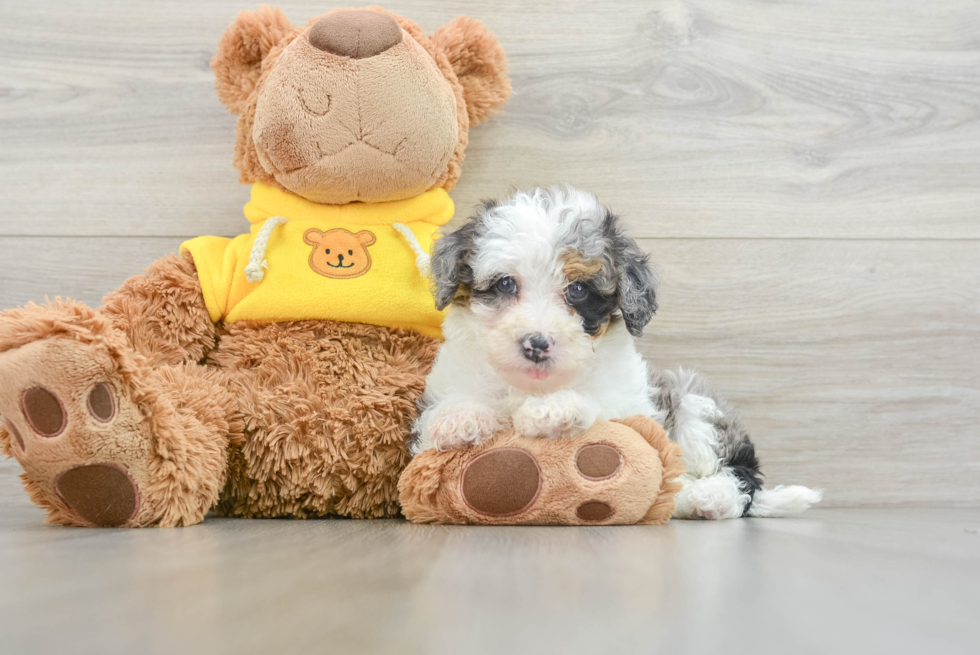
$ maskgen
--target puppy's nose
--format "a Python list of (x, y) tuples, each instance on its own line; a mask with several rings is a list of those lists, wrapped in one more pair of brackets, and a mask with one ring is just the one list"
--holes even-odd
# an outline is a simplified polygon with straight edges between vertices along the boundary
[(309, 42), (318, 49), (338, 55), (359, 59), (372, 57), (381, 53), (402, 41), (402, 32), (398, 23), (391, 15), (369, 10), (351, 10), (332, 13), (317, 20), (312, 27), (309, 34)]
[(532, 333), (524, 336), (521, 343), (523, 350), (523, 356), (530, 361), (537, 363), (548, 359), (550, 353), (549, 351), (551, 343), (545, 336), (540, 333)]

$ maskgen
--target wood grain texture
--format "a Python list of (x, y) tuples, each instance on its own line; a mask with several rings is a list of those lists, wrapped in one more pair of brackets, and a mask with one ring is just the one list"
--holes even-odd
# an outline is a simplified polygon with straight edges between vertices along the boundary
[(980, 512), (976, 509), (816, 509), (796, 519), (705, 522), (673, 521), (663, 526), (625, 526), (566, 529), (541, 527), (417, 526), (401, 521), (280, 521), (208, 519), (198, 527), (169, 530), (87, 530), (41, 525), (41, 512), (23, 502), (0, 505), (0, 643), (5, 654), (92, 653), (202, 654), (305, 653), (432, 655), (558, 653), (565, 655), (680, 653), (695, 655), (758, 655), (975, 654), (980, 648), (976, 611), (980, 598)]
[[(482, 197), (504, 193), (510, 186), (565, 181), (589, 188), (635, 219), (643, 236), (834, 237), (980, 237), (976, 212), (980, 201), (980, 6), (973, 0), (944, 0), (923, 6), (910, 0), (826, 1), (622, 0), (613, 7), (587, 0), (442, 2), (394, 0), (386, 6), (413, 18), (429, 32), (461, 12), (481, 18), (498, 34), (510, 56), (515, 92), (506, 113), (473, 133), (466, 166), (455, 197), (464, 212)], [(220, 32), (247, 3), (238, 0), (108, 3), (64, 1), (5, 0), (0, 35), (0, 130), (2, 137), (0, 235), (146, 235), (227, 234), (237, 229), (238, 208), (246, 195), (231, 164), (233, 121), (215, 97), (208, 63)], [(313, 2), (282, 4), (293, 23), (301, 23), (333, 5)]]
[[(943, 0), (924, 5), (908, 1), (623, 0), (614, 6), (582, 0), (559, 2), (394, 0), (384, 5), (415, 20), (429, 32), (461, 13), (482, 19), (497, 33), (509, 55), (515, 91), (503, 114), (473, 131), (461, 181), (452, 194), (462, 217), (483, 197), (505, 194), (510, 187), (564, 181), (594, 190), (640, 234), (663, 271), (662, 310), (641, 342), (645, 353), (658, 365), (697, 367), (742, 409), (772, 483), (798, 482), (827, 488), (829, 505), (980, 503), (980, 142), (980, 5), (973, 0)], [(204, 234), (235, 235), (246, 226), (240, 208), (248, 196), (231, 164), (233, 119), (217, 101), (208, 64), (221, 30), (249, 3), (233, 0), (111, 3), (3, 0), (0, 42), (0, 308), (62, 294), (97, 305), (101, 296), (188, 237)], [(308, 1), (281, 5), (296, 24), (333, 6)], [(12, 464), (5, 464), (0, 484), (12, 489)]]

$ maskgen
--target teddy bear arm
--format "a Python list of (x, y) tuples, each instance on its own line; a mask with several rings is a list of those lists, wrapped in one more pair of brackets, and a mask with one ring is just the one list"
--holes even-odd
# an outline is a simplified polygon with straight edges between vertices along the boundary
[(149, 266), (144, 274), (131, 277), (118, 289), (105, 297), (101, 313), (112, 322), (113, 326), (126, 334), (135, 350), (146, 358), (153, 365), (168, 365), (201, 361), (217, 344), (219, 329), (212, 321), (205, 302), (193, 257), (186, 251), (178, 255), (169, 255), (158, 260)]

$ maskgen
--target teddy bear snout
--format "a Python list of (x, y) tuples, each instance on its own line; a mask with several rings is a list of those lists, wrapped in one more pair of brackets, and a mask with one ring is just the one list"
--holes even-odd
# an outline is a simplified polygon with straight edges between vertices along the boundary
[(310, 30), (308, 38), (311, 45), (323, 51), (338, 55), (359, 59), (369, 58), (382, 53), (402, 41), (402, 30), (395, 18), (387, 14), (368, 10), (350, 10), (331, 13), (317, 20)]

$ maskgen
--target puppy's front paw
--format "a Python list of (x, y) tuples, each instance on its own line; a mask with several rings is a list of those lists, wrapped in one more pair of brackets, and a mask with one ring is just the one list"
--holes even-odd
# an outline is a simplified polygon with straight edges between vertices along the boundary
[(514, 428), (521, 435), (531, 437), (557, 438), (579, 434), (592, 425), (595, 418), (587, 408), (579, 402), (578, 394), (570, 395), (554, 394), (550, 396), (528, 398), (514, 415)]
[(490, 408), (478, 403), (455, 403), (438, 410), (428, 422), (422, 436), (425, 449), (432, 448), (441, 451), (453, 450), (478, 445), (503, 427), (497, 416)]

